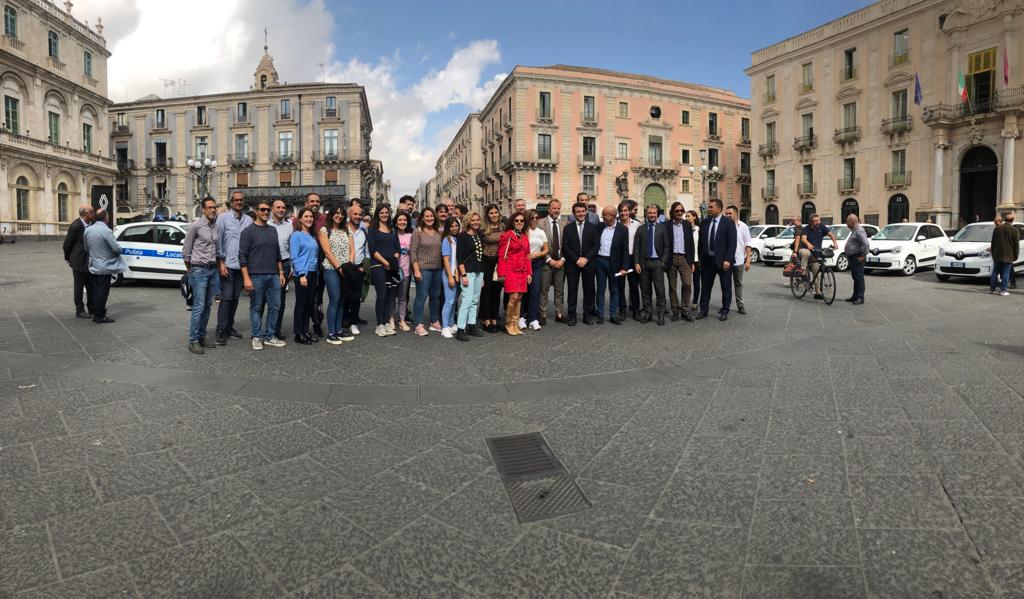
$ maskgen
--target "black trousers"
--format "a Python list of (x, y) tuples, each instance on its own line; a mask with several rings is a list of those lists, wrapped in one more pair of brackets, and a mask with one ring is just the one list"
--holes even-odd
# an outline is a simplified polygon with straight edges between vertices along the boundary
[[(275, 326), (275, 336), (280, 339), (284, 339), (282, 328), (283, 321), (286, 308), (287, 293), (288, 285), (280, 287), (280, 295), (278, 315)], [(291, 263), (290, 259), (282, 260), (282, 266), (286, 282), (291, 279)]]
[(721, 270), (712, 259), (701, 259), (701, 275), (700, 313), (704, 314), (709, 311), (710, 300), (715, 278), (719, 279), (722, 297), (722, 307), (719, 313), (728, 313), (732, 304), (733, 288), (731, 270)]
[(852, 298), (863, 300), (865, 291), (864, 264), (859, 260), (859, 256), (848, 255), (849, 263), (849, 269), (853, 284), (853, 289)]
[(296, 295), (295, 304), (293, 312), (293, 334), (296, 336), (309, 335), (309, 324), (313, 314), (314, 306), (314, 300), (318, 284), (319, 277), (317, 271), (312, 271), (306, 275), (307, 281), (307, 286), (303, 287), (298, 277), (293, 277), (293, 283)]
[(582, 269), (575, 264), (567, 261), (564, 267), (566, 272), (567, 290), (567, 315), (574, 318), (577, 314), (577, 304), (581, 278), (582, 279), (583, 297), (582, 315), (596, 315), (596, 265), (591, 261)]
[(347, 263), (343, 266), (345, 276), (341, 277), (343, 309), (342, 328), (349, 329), (352, 324), (357, 324), (359, 307), (361, 303), (361, 297), (364, 273), (351, 263)]
[(375, 290), (375, 314), (378, 325), (385, 325), (389, 322), (396, 298), (397, 287), (393, 286), (388, 286), (388, 282), (393, 272), (388, 270), (381, 266), (370, 268), (371, 281)]
[[(640, 309), (641, 275), (633, 271), (622, 277), (618, 278), (617, 282), (619, 289), (619, 312), (624, 314), (627, 311), (634, 312)], [(628, 296), (625, 289), (628, 281), (629, 291)]]
[(503, 288), (503, 283), (499, 282), (493, 281), (493, 275), (497, 262), (497, 257), (484, 256), (482, 260), (484, 280), (481, 294), (478, 317), (481, 320), (497, 320), (499, 312), (499, 304), (500, 298)]
[(699, 305), (701, 294), (702, 284), (701, 284), (703, 276), (702, 263), (698, 260), (694, 268), (696, 269), (692, 276), (693, 298), (692, 303)]
[(218, 335), (222, 335), (234, 328), (235, 316), (243, 287), (243, 278), (240, 270), (228, 268), (228, 276), (220, 277), (221, 291), (221, 300), (218, 310), (216, 331)]
[(111, 275), (107, 274), (89, 274), (90, 294), (90, 304), (94, 321), (106, 317), (107, 311), (107, 304), (111, 283)]
[[(640, 283), (643, 299), (643, 310), (647, 313), (648, 317), (663, 314), (666, 308), (665, 285), (665, 273), (664, 264), (659, 260), (648, 260), (643, 264)], [(652, 308), (655, 297), (657, 311), (653, 313)]]
[[(91, 314), (92, 310), (91, 303), (92, 297), (89, 273), (76, 270), (73, 269), (73, 299), (76, 310), (76, 314), (88, 310)], [(83, 304), (83, 294), (87, 298)]]

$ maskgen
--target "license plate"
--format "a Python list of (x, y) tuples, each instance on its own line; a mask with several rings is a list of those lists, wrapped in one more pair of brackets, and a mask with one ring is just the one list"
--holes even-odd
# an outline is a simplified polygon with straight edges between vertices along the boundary
[(952, 268), (965, 268), (965, 263), (963, 262), (952, 262), (951, 264)]
[(876, 263), (881, 261), (879, 257), (871, 256), (866, 257), (867, 262), (872, 262)]
[(768, 252), (764, 255), (769, 258), (774, 258), (778, 256), (774, 253), (772, 252)]

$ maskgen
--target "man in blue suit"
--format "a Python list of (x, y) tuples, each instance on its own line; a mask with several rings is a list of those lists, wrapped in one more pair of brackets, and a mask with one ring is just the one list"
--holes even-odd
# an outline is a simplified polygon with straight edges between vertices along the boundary
[(701, 262), (701, 282), (700, 309), (697, 319), (702, 319), (708, 316), (710, 299), (714, 278), (718, 277), (722, 295), (722, 307), (719, 313), (719, 321), (726, 321), (732, 301), (732, 262), (736, 253), (736, 228), (733, 222), (722, 214), (724, 204), (716, 198), (709, 201), (709, 215), (700, 224), (698, 255)]
[(628, 246), (628, 228), (617, 220), (616, 208), (607, 205), (602, 212), (602, 224), (600, 228), (600, 236), (596, 260), (597, 266), (597, 293), (596, 297), (597, 313), (597, 324), (603, 324), (605, 303), (604, 298), (605, 286), (609, 288), (609, 320), (612, 324), (621, 325), (623, 321), (619, 316), (620, 290), (617, 277), (624, 277), (631, 264)]

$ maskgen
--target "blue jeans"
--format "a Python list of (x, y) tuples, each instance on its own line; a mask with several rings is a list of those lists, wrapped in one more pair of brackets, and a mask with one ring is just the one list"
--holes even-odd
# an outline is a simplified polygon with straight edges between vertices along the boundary
[(539, 321), (541, 313), (541, 293), (543, 281), (542, 273), (545, 265), (546, 258), (539, 258), (531, 261), (532, 271), (532, 279), (527, 288), (526, 317), (527, 324), (535, 321)]
[(462, 300), (459, 307), (457, 319), (457, 327), (461, 330), (465, 330), (468, 325), (476, 325), (478, 307), (484, 280), (484, 273), (480, 272), (472, 273), (467, 273), (468, 285), (462, 285)]
[(441, 278), (444, 297), (444, 302), (441, 313), (442, 327), (450, 327), (453, 323), (456, 317), (455, 308), (457, 294), (460, 284), (458, 279), (455, 280), (455, 286), (449, 286), (447, 277), (442, 270), (440, 277)]
[(205, 339), (209, 319), (214, 297), (213, 293), (215, 282), (220, 280), (216, 264), (209, 266), (193, 266), (188, 273), (188, 279), (192, 290), (193, 298), (189, 330), (189, 343)]
[(341, 277), (338, 271), (332, 268), (325, 268), (323, 272), (323, 276), (328, 295), (328, 305), (326, 311), (325, 318), (327, 322), (327, 335), (336, 335), (342, 330), (342, 326), (344, 307), (345, 303), (344, 298), (348, 295), (343, 293), (346, 288), (342, 283)]
[[(279, 276), (275, 274), (254, 274), (249, 276), (253, 286), (250, 296), (250, 307), (251, 337), (259, 337), (265, 340), (270, 339), (273, 335), (279, 310), (280, 300), (280, 287)], [(266, 319), (263, 318), (264, 305), (266, 305)]]
[(429, 302), (430, 314), (433, 321), (440, 321), (440, 298), (442, 294), (442, 280), (445, 276), (443, 269), (421, 269), (421, 280), (416, 285), (416, 295), (413, 312), (413, 318), (416, 325), (423, 325), (423, 315), (424, 305), (429, 295)]
[(998, 262), (994, 261), (990, 282), (990, 290), (996, 290), (997, 282), (999, 283), (1000, 291), (1006, 291), (1008, 286), (1012, 264), (1011, 262)]
[(597, 289), (596, 294), (597, 316), (604, 317), (605, 297), (605, 289), (608, 288), (610, 299), (609, 316), (617, 316), (619, 301), (619, 288), (616, 279), (612, 270), (609, 258), (599, 256), (596, 258), (597, 272)]

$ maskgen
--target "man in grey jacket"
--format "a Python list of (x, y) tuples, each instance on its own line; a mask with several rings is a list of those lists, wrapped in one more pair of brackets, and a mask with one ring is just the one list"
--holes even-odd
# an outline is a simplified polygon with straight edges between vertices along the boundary
[(114, 323), (114, 319), (108, 318), (106, 306), (110, 289), (112, 276), (125, 271), (125, 269), (120, 247), (107, 223), (107, 212), (101, 209), (95, 212), (95, 221), (85, 229), (84, 236), (85, 247), (88, 254), (88, 266), (90, 274), (90, 297), (93, 322), (99, 324)]
[(849, 260), (849, 268), (853, 282), (853, 295), (845, 300), (856, 305), (864, 304), (865, 283), (864, 274), (864, 266), (865, 258), (870, 248), (869, 240), (864, 229), (860, 224), (857, 215), (849, 214), (845, 223), (851, 232), (846, 244), (844, 252)]

